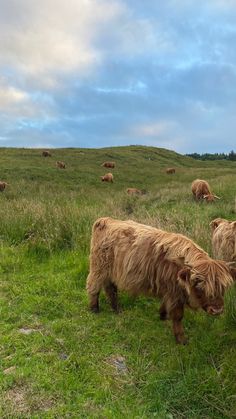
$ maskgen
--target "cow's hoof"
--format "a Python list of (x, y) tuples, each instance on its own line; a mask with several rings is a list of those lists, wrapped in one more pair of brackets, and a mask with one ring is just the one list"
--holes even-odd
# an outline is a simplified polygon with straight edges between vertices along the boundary
[(122, 313), (122, 309), (119, 307), (112, 307), (112, 311), (116, 314), (118, 314)]
[(188, 339), (184, 336), (176, 336), (176, 343), (179, 344), (184, 345), (188, 344)]
[(165, 312), (160, 312), (160, 320), (163, 321), (167, 320), (167, 313)]
[(90, 311), (95, 314), (98, 314), (99, 312), (99, 308), (97, 307), (90, 307)]

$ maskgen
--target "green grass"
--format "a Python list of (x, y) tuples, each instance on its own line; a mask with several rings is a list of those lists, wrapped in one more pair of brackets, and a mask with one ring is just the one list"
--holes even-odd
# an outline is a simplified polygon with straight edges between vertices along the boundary
[[(135, 299), (123, 293), (119, 297), (123, 312), (118, 315), (113, 314), (103, 295), (101, 297), (101, 313), (96, 316), (88, 312), (85, 285), (87, 275), (91, 226), (98, 216), (111, 216), (123, 219), (129, 218), (171, 231), (180, 232), (190, 237), (210, 253), (211, 246), (209, 222), (217, 216), (235, 220), (236, 162), (207, 162), (196, 161), (167, 150), (148, 147), (131, 146), (97, 150), (89, 149), (76, 149), (54, 150), (52, 158), (42, 158), (39, 150), (13, 149), (0, 149), (0, 179), (9, 182), (9, 186), (0, 196), (0, 328), (0, 418), (15, 418), (150, 418), (167, 419), (176, 418), (236, 418), (236, 314), (235, 293), (233, 289), (227, 294), (225, 315), (216, 319), (201, 313), (186, 312), (184, 322), (190, 345), (182, 347), (175, 344), (170, 324), (158, 321), (158, 301), (142, 297)], [(213, 204), (195, 203), (191, 195), (190, 184), (196, 178), (203, 178), (209, 181), (215, 194), (222, 199)], [(107, 172), (101, 165), (104, 160), (113, 160), (118, 164), (114, 171), (114, 184), (103, 184), (99, 177)], [(128, 197), (124, 191), (128, 186), (147, 190), (147, 194), (139, 197)], [(114, 362), (120, 356), (127, 367), (119, 371)], [(55, 167), (55, 160), (65, 161), (68, 169), (60, 170)], [(175, 166), (177, 170), (175, 175), (165, 175), (165, 168)]]

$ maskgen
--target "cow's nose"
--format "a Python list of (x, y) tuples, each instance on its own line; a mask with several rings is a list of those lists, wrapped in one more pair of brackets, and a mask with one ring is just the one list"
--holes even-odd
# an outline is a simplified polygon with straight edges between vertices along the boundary
[(208, 307), (208, 310), (207, 310), (209, 314), (214, 315), (218, 315), (222, 314), (224, 309), (223, 308), (223, 307), (218, 308), (214, 307), (210, 307), (212, 306)]

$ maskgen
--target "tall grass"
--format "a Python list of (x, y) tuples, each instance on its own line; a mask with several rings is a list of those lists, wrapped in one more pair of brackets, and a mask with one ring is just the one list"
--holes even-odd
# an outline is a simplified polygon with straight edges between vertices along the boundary
[[(236, 164), (232, 162), (199, 162), (166, 150), (144, 147), (113, 148), (115, 149), (91, 150), (54, 150), (52, 159), (43, 159), (38, 150), (0, 150), (0, 180), (6, 180), (10, 185), (0, 196), (0, 228), (1, 278), (0, 285), (2, 334), (0, 345), (2, 372), (13, 366), (16, 372), (2, 374), (2, 401), (0, 407), (0, 417), (20, 417), (143, 418), (232, 418), (235, 413), (235, 358), (235, 329), (236, 321), (235, 290), (230, 290), (226, 297), (226, 314), (218, 320), (212, 319), (203, 314), (186, 313), (185, 324), (191, 342), (185, 349), (174, 346), (169, 326), (158, 322), (156, 302), (143, 298), (135, 300), (121, 293), (120, 299), (125, 312), (117, 317), (113, 316), (102, 295), (101, 299), (102, 313), (96, 318), (88, 313), (85, 282), (88, 271), (89, 248), (92, 224), (100, 215), (133, 220), (187, 235), (211, 254), (210, 220), (217, 217), (235, 219), (235, 176)], [(222, 198), (213, 204), (197, 203), (192, 199), (190, 184), (196, 178), (204, 178), (209, 181), (213, 191)], [(104, 171), (100, 164), (109, 158), (117, 162), (114, 172), (114, 184), (104, 184), (99, 180)], [(125, 360), (128, 369), (122, 376), (111, 361), (121, 354)], [(144, 196), (132, 197), (125, 193), (126, 187), (137, 187), (148, 191)], [(55, 167), (55, 160), (65, 160), (68, 169), (61, 171)], [(176, 166), (176, 175), (168, 176), (165, 172), (166, 166)], [(27, 336), (18, 332), (23, 328), (30, 328), (34, 331)]]

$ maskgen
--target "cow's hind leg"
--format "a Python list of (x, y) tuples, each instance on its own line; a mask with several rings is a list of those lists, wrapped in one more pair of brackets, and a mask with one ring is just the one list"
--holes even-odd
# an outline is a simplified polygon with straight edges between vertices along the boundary
[(92, 312), (97, 313), (99, 312), (99, 297), (100, 291), (104, 283), (104, 278), (101, 276), (92, 273), (91, 271), (88, 276), (87, 281), (86, 287), (89, 299), (89, 307)]
[(117, 288), (115, 284), (114, 285), (111, 281), (107, 281), (104, 286), (104, 290), (107, 296), (112, 308), (115, 312), (119, 312), (118, 303)]

